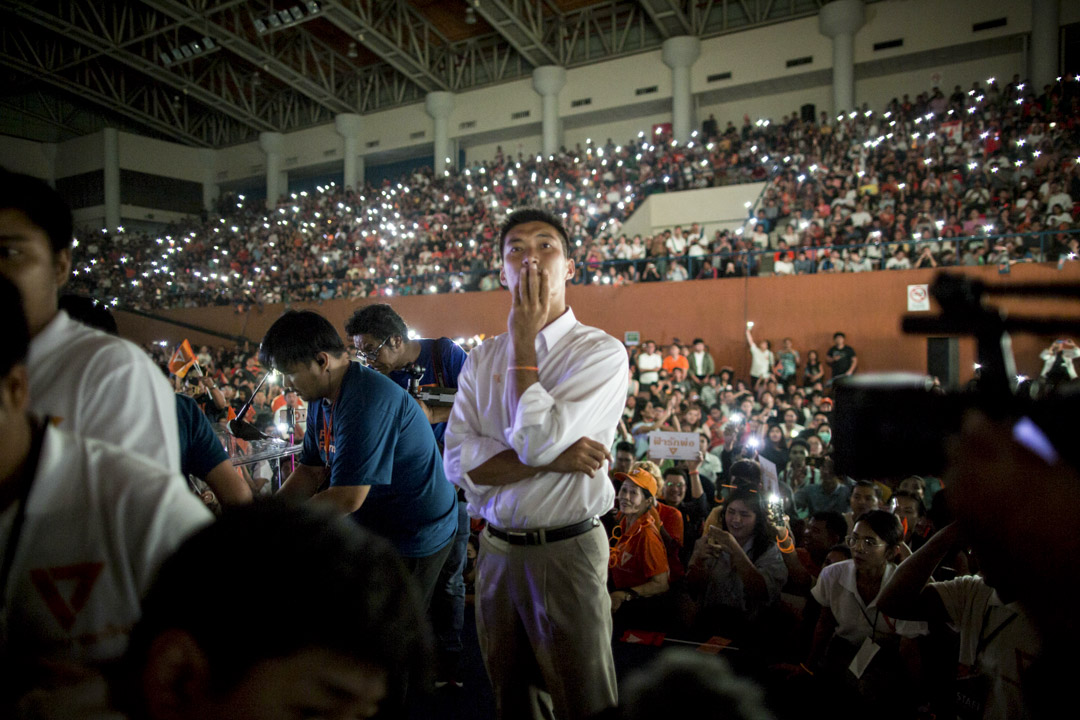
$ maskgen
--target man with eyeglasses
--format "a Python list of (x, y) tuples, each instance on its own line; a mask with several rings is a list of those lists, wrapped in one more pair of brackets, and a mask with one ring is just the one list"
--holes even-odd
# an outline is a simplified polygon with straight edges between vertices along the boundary
[[(357, 349), (356, 357), (407, 390), (412, 376), (407, 370), (416, 363), (425, 369), (420, 379), (420, 385), (456, 388), (458, 376), (467, 356), (463, 349), (449, 338), (427, 339), (409, 339), (406, 323), (388, 304), (374, 304), (356, 310), (346, 324), (346, 333)], [(450, 407), (431, 407), (418, 400), (432, 427), (441, 448), (446, 423), (450, 415)]]
[[(416, 363), (425, 370), (420, 379), (420, 385), (457, 388), (459, 375), (467, 357), (463, 349), (449, 338), (427, 339), (409, 339), (405, 322), (390, 305), (383, 303), (365, 306), (355, 311), (346, 325), (346, 333), (356, 348), (356, 357), (407, 390), (413, 376), (407, 370)], [(436, 687), (451, 685), (462, 687), (459, 673), (466, 590), (463, 573), (467, 558), (467, 549), (471, 526), (463, 494), (458, 490), (457, 530), (450, 554), (438, 579), (432, 603), (432, 619), (436, 636), (438, 662)], [(434, 407), (416, 399), (428, 420), (441, 452), (446, 424), (452, 406)]]

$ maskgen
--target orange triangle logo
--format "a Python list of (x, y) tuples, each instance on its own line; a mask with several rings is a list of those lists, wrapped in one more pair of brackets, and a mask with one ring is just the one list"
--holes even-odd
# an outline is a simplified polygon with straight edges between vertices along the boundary
[[(92, 589), (104, 567), (104, 562), (88, 562), (59, 567), (30, 570), (30, 579), (56, 620), (66, 631), (70, 631), (74, 624), (77, 614), (85, 607)], [(61, 585), (69, 592), (66, 598), (60, 591)]]

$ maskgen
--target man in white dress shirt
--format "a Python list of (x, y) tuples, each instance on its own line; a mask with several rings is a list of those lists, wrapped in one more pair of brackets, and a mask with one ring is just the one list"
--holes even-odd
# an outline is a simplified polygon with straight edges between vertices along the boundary
[(549, 717), (552, 709), (558, 719), (590, 717), (616, 703), (616, 681), (611, 649), (612, 622), (606, 583), (609, 552), (607, 539), (597, 517), (611, 508), (615, 497), (606, 462), (627, 393), (627, 358), (621, 343), (602, 331), (580, 324), (566, 304), (565, 287), (574, 274), (567, 234), (559, 219), (543, 210), (523, 209), (512, 214), (501, 229), (502, 279), (513, 297), (507, 331), (471, 352), (459, 378), (459, 388), (446, 432), (445, 466), (447, 477), (466, 491), (470, 514), (487, 520), (477, 565), (476, 604), (478, 633), (500, 718)]

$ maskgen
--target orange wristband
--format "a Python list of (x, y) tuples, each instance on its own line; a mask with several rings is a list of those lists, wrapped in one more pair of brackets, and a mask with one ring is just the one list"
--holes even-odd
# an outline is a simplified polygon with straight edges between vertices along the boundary
[(506, 369), (511, 370), (536, 371), (538, 372), (539, 367), (533, 366), (510, 366)]

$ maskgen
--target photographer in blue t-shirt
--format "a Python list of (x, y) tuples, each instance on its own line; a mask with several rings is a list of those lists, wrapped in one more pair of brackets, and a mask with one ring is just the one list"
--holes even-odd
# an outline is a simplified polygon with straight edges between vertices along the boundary
[[(418, 364), (425, 372), (420, 378), (420, 385), (456, 388), (458, 376), (467, 356), (463, 349), (448, 338), (428, 339), (409, 339), (406, 323), (389, 304), (382, 303), (365, 306), (355, 311), (345, 326), (347, 335), (352, 341), (357, 352), (357, 357), (407, 390), (412, 376), (409, 372), (410, 367)], [(452, 406), (432, 407), (417, 399), (432, 426), (441, 448), (446, 423)]]
[(297, 468), (286, 480), (279, 493), (290, 498), (311, 499), (352, 515), (357, 522), (391, 540), (420, 587), (424, 608), (429, 604), (440, 572), (451, 549), (458, 522), (454, 490), (447, 481), (433, 433), (417, 403), (406, 392), (379, 373), (352, 362), (339, 335), (325, 318), (311, 311), (288, 311), (271, 326), (263, 338), (259, 356), (263, 364), (284, 373), (286, 386), (294, 388), (309, 407), (303, 450)]
[[(467, 356), (463, 349), (448, 338), (430, 339), (409, 339), (406, 323), (389, 304), (382, 303), (365, 306), (355, 311), (345, 326), (347, 337), (351, 338), (357, 353), (357, 357), (407, 390), (413, 376), (408, 370), (418, 364), (425, 371), (419, 379), (421, 386), (457, 388), (459, 375)], [(458, 527), (452, 551), (440, 576), (432, 603), (432, 618), (437, 640), (438, 667), (437, 686), (452, 684), (461, 688), (459, 668), (462, 648), (461, 635), (464, 621), (465, 591), (463, 572), (466, 562), (470, 523), (465, 500), (458, 495)], [(441, 450), (446, 423), (452, 406), (434, 407), (416, 399), (431, 425), (435, 437)]]

